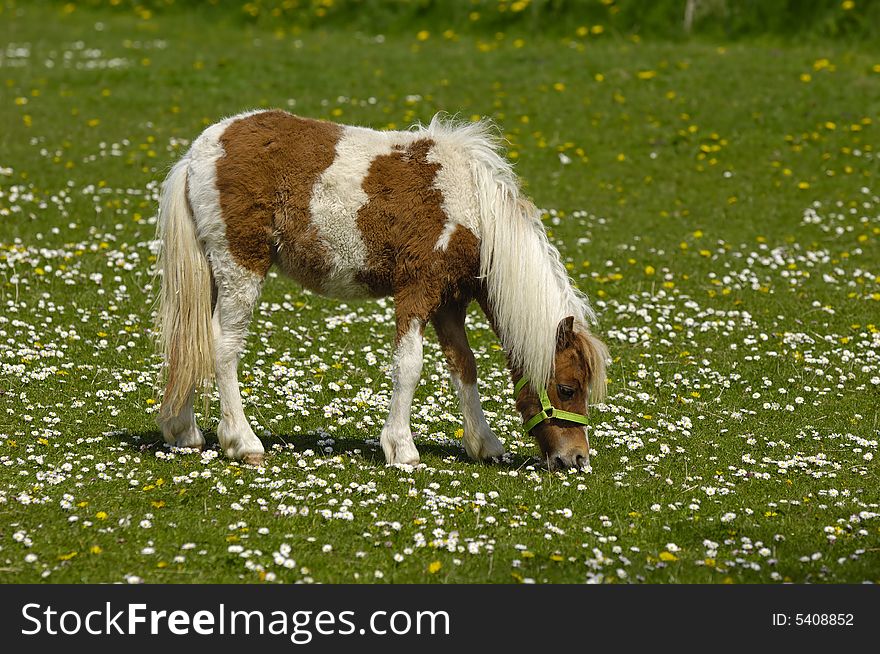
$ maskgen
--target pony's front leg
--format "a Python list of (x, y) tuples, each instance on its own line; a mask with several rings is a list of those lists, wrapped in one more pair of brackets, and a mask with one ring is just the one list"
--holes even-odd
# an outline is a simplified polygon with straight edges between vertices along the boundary
[(419, 382), (423, 360), (423, 337), (424, 321), (418, 318), (402, 319), (399, 315), (397, 329), (397, 339), (393, 367), (393, 387), (389, 413), (381, 434), (380, 441), (388, 465), (398, 464), (417, 465), (420, 461), (418, 451), (414, 443), (410, 427), (410, 417), (413, 398)]
[(458, 394), (463, 418), (463, 444), (466, 452), (472, 459), (480, 461), (501, 457), (504, 453), (504, 446), (489, 426), (484, 415), (477, 386), (477, 374), (475, 358), (467, 340), (465, 325), (466, 305), (462, 303), (440, 307), (431, 319), (448, 364), (451, 380)]

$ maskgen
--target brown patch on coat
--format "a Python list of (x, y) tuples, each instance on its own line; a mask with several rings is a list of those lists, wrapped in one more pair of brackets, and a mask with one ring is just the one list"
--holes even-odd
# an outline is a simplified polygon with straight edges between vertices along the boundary
[(427, 156), (434, 143), (431, 139), (423, 138), (373, 159), (362, 186), (369, 200), (358, 212), (357, 223), (367, 249), (367, 267), (357, 277), (376, 296), (393, 295), (395, 299), (399, 338), (407, 331), (412, 319), (425, 321), (443, 304), (470, 300), (473, 296), (479, 269), (479, 241), (473, 233), (459, 225), (452, 234), (447, 248), (441, 251), (433, 249), (448, 219), (443, 207), (443, 195), (434, 183), (441, 164), (428, 161)]
[(277, 110), (255, 114), (232, 122), (219, 139), (226, 153), (216, 163), (216, 176), (229, 250), (236, 263), (264, 277), (274, 259), (305, 286), (320, 291), (320, 280), (327, 270), (329, 257), (311, 221), (310, 204), (312, 190), (320, 176), (333, 162), (342, 127), (333, 123), (302, 118)]

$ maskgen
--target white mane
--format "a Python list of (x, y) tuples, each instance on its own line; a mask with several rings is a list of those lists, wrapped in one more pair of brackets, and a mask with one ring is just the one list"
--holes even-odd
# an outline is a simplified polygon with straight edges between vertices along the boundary
[(557, 326), (567, 315), (575, 318), (575, 330), (589, 335), (588, 323), (595, 322), (595, 315), (585, 295), (572, 285), (558, 251), (549, 241), (536, 206), (521, 196), (518, 181), (509, 162), (501, 156), (502, 144), (496, 127), (489, 121), (463, 123), (442, 119), (438, 114), (424, 130), (431, 138), (455, 145), (468, 152), (479, 208), (481, 251), (480, 271), (487, 284), (489, 301), (501, 340), (513, 366), (541, 387), (546, 386), (553, 371)]

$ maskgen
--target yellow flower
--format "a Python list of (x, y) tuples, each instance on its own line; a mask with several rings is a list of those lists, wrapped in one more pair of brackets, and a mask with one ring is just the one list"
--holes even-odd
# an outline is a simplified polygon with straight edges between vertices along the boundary
[(655, 269), (652, 265), (647, 265), (644, 269), (645, 274), (650, 276), (655, 274)]
[(100, 512), (97, 512), (95, 517), (100, 520), (104, 520), (108, 518), (108, 514), (107, 513), (103, 511), (98, 511)]
[(442, 567), (442, 563), (439, 561), (434, 561), (429, 564), (427, 569), (430, 574), (434, 574), (438, 572)]
[(659, 556), (660, 560), (668, 562), (678, 561), (678, 557), (672, 553), (668, 551), (662, 551)]
[(90, 549), (90, 553), (97, 555), (97, 554), (101, 554), (103, 550), (102, 549), (101, 547), (97, 545), (93, 545)]
[(553, 86), (554, 90), (561, 92), (565, 90), (565, 84), (561, 82), (555, 82)]
[(656, 71), (650, 70), (646, 70), (642, 71), (639, 71), (637, 74), (638, 79), (644, 80), (648, 80), (653, 78), (657, 75)]
[(847, 11), (852, 10), (855, 6), (855, 2), (852, 0), (844, 0), (841, 4), (841, 8), (845, 11)]
[(422, 30), (418, 32), (416, 36), (419, 41), (425, 41), (429, 39), (430, 37), (430, 32), (426, 30)]

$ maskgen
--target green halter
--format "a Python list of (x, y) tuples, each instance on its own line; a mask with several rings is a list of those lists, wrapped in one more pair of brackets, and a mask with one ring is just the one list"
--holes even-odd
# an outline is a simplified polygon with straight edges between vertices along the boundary
[[(550, 402), (548, 395), (545, 389), (540, 389), (539, 396), (542, 408), (540, 412), (525, 422), (523, 428), (527, 434), (536, 426), (542, 422), (551, 419), (556, 419), (585, 425), (588, 424), (586, 416), (554, 408)], [(527, 377), (522, 377), (516, 384), (514, 390), (515, 399), (529, 381)]]

